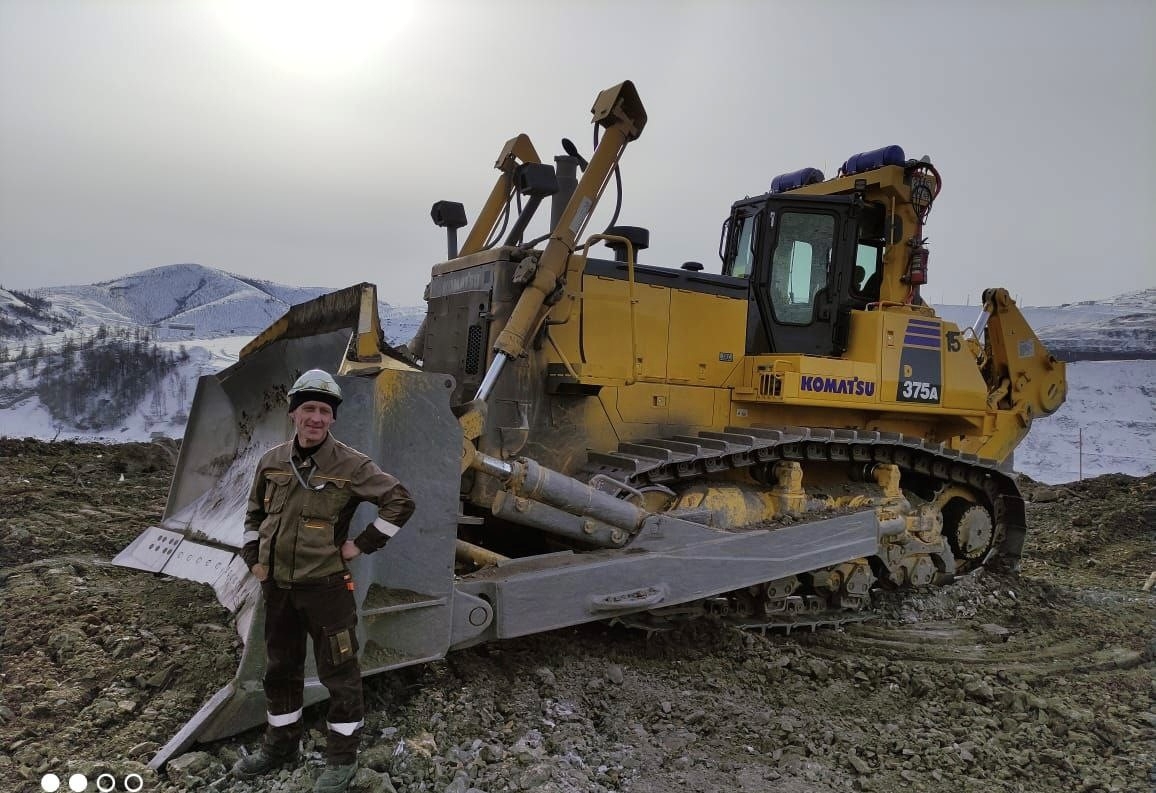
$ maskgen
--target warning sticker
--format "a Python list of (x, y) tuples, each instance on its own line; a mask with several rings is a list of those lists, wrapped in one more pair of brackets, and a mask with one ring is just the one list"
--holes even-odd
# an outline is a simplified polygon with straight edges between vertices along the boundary
[(578, 235), (586, 220), (591, 210), (593, 203), (589, 197), (584, 197), (579, 206), (574, 218), (570, 224), (569, 229), (574, 236)]

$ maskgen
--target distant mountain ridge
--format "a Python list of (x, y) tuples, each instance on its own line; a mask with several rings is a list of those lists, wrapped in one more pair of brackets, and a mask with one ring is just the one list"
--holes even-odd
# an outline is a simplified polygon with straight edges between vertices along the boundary
[[(167, 330), (179, 330), (187, 337), (205, 339), (244, 334), (256, 335), (285, 313), (290, 306), (310, 300), (334, 290), (327, 287), (309, 287), (291, 286), (239, 276), (197, 264), (173, 264), (150, 269), (107, 281), (86, 285), (46, 287), (28, 291), (40, 300), (46, 301), (57, 316), (79, 328), (91, 328), (102, 324), (112, 326), (151, 326), (160, 329), (159, 337), (164, 338)], [(0, 320), (15, 309), (0, 296)], [(379, 310), (384, 316), (393, 313), (393, 306), (379, 301)], [(53, 332), (46, 327), (44, 333)]]
[[(329, 290), (319, 287), (291, 287), (248, 279), (196, 264), (179, 264), (155, 268), (86, 287), (70, 287), (70, 291), (96, 300), (141, 324), (156, 324), (163, 321), (197, 325), (215, 307), (231, 304), (236, 308), (249, 308), (247, 304), (287, 306), (308, 300)], [(57, 293), (58, 289), (47, 289), (43, 293), (49, 295)]]
[[(1055, 356), (1066, 361), (1089, 360), (1156, 360), (1156, 287), (1117, 296), (1108, 300), (1076, 302), (1054, 307), (1020, 307), (1028, 323)], [(936, 305), (938, 315), (962, 327), (971, 327), (982, 309), (975, 306)]]
[[(1125, 351), (1131, 359), (1156, 359), (1156, 287), (1122, 295), (1108, 301), (1086, 301), (1060, 306), (1058, 312), (1070, 311), (1074, 316), (1084, 312), (1084, 320), (1071, 320), (1046, 327), (1043, 336), (1054, 353), (1065, 360), (1094, 360), (1119, 359)], [(1104, 316), (1096, 317), (1087, 316), (1088, 310), (1094, 307), (1104, 312)], [(1109, 308), (1119, 312), (1109, 315)]]

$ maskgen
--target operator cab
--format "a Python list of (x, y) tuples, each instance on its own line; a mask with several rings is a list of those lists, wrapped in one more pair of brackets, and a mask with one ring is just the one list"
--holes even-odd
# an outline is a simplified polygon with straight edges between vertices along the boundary
[(779, 194), (777, 178), (770, 193), (735, 203), (719, 243), (724, 275), (748, 280), (749, 308), (746, 345), (748, 354), (787, 353), (836, 357), (845, 351), (851, 312), (878, 301), (882, 272), (884, 207), (864, 202), (860, 196), (819, 196)]

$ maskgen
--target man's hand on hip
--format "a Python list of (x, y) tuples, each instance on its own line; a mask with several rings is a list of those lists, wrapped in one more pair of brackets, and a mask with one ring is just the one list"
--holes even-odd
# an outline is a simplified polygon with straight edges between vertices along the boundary
[(268, 578), (268, 568), (264, 565), (259, 563), (254, 565), (251, 569), (252, 574), (256, 577), (258, 581), (263, 582)]
[(346, 540), (341, 546), (340, 550), (341, 556), (344, 561), (349, 561), (361, 555), (361, 551), (355, 543), (351, 540)]

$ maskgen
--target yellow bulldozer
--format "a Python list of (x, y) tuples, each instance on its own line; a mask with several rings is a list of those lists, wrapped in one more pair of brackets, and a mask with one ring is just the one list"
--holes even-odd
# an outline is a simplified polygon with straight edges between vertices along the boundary
[[(194, 741), (223, 737), (264, 722), (260, 590), (239, 556), (245, 503), (256, 459), (291, 435), (284, 394), (299, 374), (314, 367), (336, 372), (346, 398), (334, 433), (398, 476), (414, 494), (418, 511), (382, 553), (355, 559), (362, 671), (366, 676), (435, 659), (459, 648), (596, 620), (617, 619), (653, 627), (697, 613), (790, 630), (863, 618), (875, 589), (932, 586), (992, 561), (1017, 565), (1026, 532), (1023, 503), (1010, 470), (1011, 455), (1037, 417), (1055, 412), (1065, 399), (1065, 368), (1042, 345), (1004, 289), (988, 289), (976, 325), (963, 329), (939, 317), (919, 296), (929, 272), (924, 227), (942, 183), (934, 165), (891, 146), (850, 156), (833, 179), (810, 167), (775, 176), (767, 193), (735, 202), (722, 227), (719, 273), (690, 261), (673, 268), (638, 263), (649, 232), (612, 222), (602, 233), (586, 233), (592, 212), (614, 177), (625, 148), (643, 133), (647, 115), (632, 82), (601, 91), (592, 107), (596, 144), (588, 162), (568, 140), (554, 165), (544, 164), (525, 134), (510, 139), (499, 153), (495, 186), (459, 249), (457, 233), (468, 225), (462, 204), (438, 201), (430, 214), (447, 235), (448, 259), (431, 269), (425, 322), (408, 348), (394, 349), (382, 337), (375, 287), (366, 282), (295, 307), (247, 346), (235, 365), (200, 380), (163, 519), (117, 556), (123, 565), (209, 583), (232, 612), (246, 647), (237, 673), (152, 760), (157, 767)], [(550, 198), (549, 233), (528, 241), (522, 238), (544, 199)], [(306, 682), (307, 703), (326, 696), (313, 675)], [(364, 504), (354, 527), (373, 518)]]

